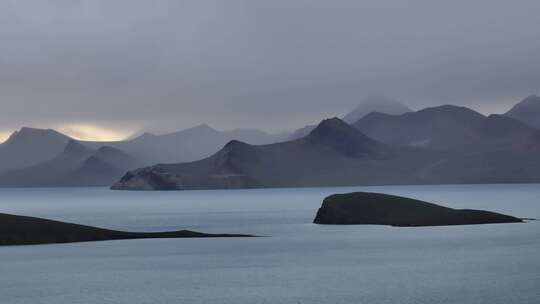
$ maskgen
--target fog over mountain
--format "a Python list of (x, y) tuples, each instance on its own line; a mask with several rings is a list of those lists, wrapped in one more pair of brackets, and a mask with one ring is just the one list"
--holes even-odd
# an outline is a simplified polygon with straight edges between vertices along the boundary
[[(390, 99), (383, 96), (369, 96), (362, 99), (358, 105), (351, 111), (344, 115), (343, 120), (350, 124), (356, 123), (360, 119), (369, 114), (375, 112), (386, 114), (392, 114), (397, 115), (412, 111), (412, 110), (405, 105), (393, 99)], [(289, 139), (297, 139), (306, 136), (318, 126), (314, 124), (312, 125), (308, 125), (294, 131), (289, 137)]]
[(483, 114), (507, 112), (516, 99), (539, 93), (540, 65), (540, 39), (537, 22), (540, 2), (535, 0), (506, 1), (466, 0), (440, 2), (423, 0), (401, 1), (243, 1), (182, 1), (98, 0), (94, 1), (1, 1), (0, 9), (0, 134), (10, 133), (24, 126), (54, 128), (72, 124), (96, 126), (121, 134), (140, 131), (159, 133), (173, 132), (206, 122), (220, 129), (252, 127), (270, 131), (292, 130), (330, 116), (340, 117), (358, 105), (363, 96), (381, 94), (397, 98), (414, 109), (447, 104), (466, 106)]

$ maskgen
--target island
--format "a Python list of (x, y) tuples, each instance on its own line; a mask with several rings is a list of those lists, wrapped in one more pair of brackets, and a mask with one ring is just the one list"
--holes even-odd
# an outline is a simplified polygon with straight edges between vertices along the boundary
[(356, 224), (402, 226), (434, 226), (509, 223), (515, 223), (524, 222), (520, 218), (488, 211), (464, 209), (454, 209), (414, 199), (379, 193), (355, 192), (344, 194), (336, 194), (325, 198), (314, 220), (315, 224), (338, 224), (345, 225)]
[(29, 245), (80, 242), (131, 239), (168, 238), (206, 238), (229, 237), (250, 237), (253, 235), (233, 234), (209, 234), (186, 230), (171, 231), (163, 232), (131, 232), (112, 230), (89, 226), (34, 217), (6, 214), (0, 213), (0, 245)]

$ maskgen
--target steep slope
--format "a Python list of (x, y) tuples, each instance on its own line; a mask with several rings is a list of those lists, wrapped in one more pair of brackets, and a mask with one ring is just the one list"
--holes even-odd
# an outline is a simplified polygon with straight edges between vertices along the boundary
[(6, 142), (0, 144), (0, 172), (28, 167), (53, 158), (60, 154), (66, 145), (70, 138), (53, 130), (46, 130), (30, 128), (24, 128), (13, 133)]
[(487, 117), (468, 108), (446, 105), (398, 115), (391, 115), (379, 113), (371, 113), (358, 121), (353, 125), (360, 131), (371, 137), (391, 145), (402, 146), (418, 146), (436, 149), (469, 150), (483, 148), (490, 145), (510, 144), (532, 134), (534, 129), (520, 122), (501, 115), (491, 115)]
[(334, 118), (322, 121), (307, 137), (296, 140), (269, 145), (255, 146), (237, 141), (231, 141), (222, 149), (211, 157), (196, 162), (176, 164), (162, 164), (136, 170), (127, 174), (118, 182), (111, 187), (114, 189), (137, 190), (223, 189), (228, 188), (278, 187), (347, 185), (391, 183), (402, 183), (412, 180), (411, 175), (422, 162), (433, 160), (427, 152), (412, 149), (397, 151), (364, 135), (339, 119)]
[(527, 97), (523, 100), (515, 105), (506, 113), (504, 115), (523, 122), (535, 128), (540, 129), (540, 96), (532, 95)]

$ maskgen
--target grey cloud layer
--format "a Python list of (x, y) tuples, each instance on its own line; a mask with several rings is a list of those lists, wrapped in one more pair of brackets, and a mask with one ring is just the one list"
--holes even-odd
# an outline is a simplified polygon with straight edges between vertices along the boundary
[(447, 103), (465, 104), (486, 112), (499, 110), (520, 98), (540, 91), (540, 31), (537, 24), (540, 1), (200, 1), (12, 1), (0, 2), (0, 128), (25, 125), (83, 121), (107, 124), (133, 124), (184, 127), (205, 121), (221, 127), (252, 126), (272, 129), (298, 126), (325, 116), (347, 112), (364, 95), (383, 94), (403, 100), (412, 108)]

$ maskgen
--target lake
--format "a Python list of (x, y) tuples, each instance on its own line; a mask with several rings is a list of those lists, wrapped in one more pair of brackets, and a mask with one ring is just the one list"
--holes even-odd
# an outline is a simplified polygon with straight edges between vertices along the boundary
[(0, 304), (54, 303), (58, 304), (97, 303), (334, 303), (470, 303), (540, 303), (540, 221), (517, 224), (408, 228), (377, 226), (324, 226), (311, 223), (324, 197), (330, 194), (354, 191), (375, 191), (417, 198), (456, 208), (476, 208), (505, 213), (519, 217), (540, 218), (540, 184), (516, 184), (512, 185), (463, 185), (277, 189), (169, 192), (124, 192), (98, 188), (19, 189), (0, 189), (0, 212), (43, 217), (109, 228), (138, 231), (190, 229), (203, 232), (256, 234), (270, 237), (221, 239), (164, 239), (130, 240), (50, 245), (0, 247)]

